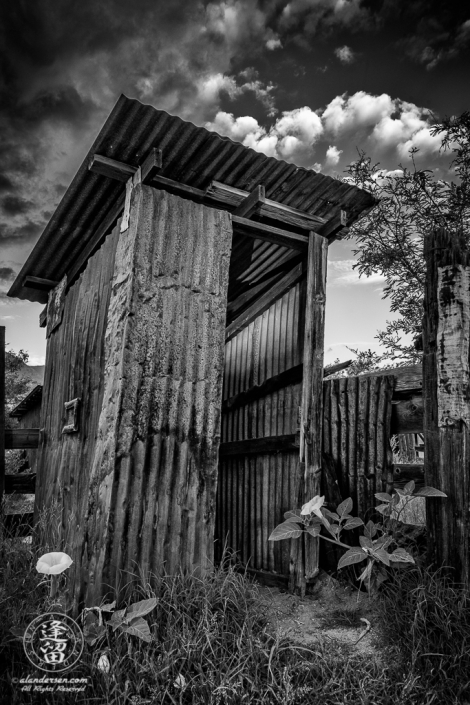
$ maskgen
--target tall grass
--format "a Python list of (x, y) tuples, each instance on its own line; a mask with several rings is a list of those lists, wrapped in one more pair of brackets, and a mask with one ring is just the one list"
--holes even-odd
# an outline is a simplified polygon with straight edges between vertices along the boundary
[[(42, 515), (42, 544), (37, 547), (14, 537), (1, 536), (0, 547), (3, 586), (0, 607), (0, 622), (3, 627), (0, 649), (3, 677), (0, 689), (0, 703), (39, 703), (49, 705), (64, 703), (159, 705), (233, 705), (241, 703), (264, 705), (432, 705), (461, 702), (466, 693), (470, 639), (467, 598), (439, 578), (420, 569), (399, 575), (379, 601), (385, 646), (380, 659), (362, 656), (335, 642), (325, 642), (308, 648), (289, 638), (277, 636), (269, 622), (268, 608), (256, 584), (235, 570), (228, 559), (206, 576), (179, 573), (144, 579), (136, 575), (128, 579), (117, 607), (123, 607), (124, 594), (128, 603), (152, 597), (157, 597), (157, 605), (148, 618), (153, 640), (147, 644), (130, 635), (109, 629), (104, 640), (91, 647), (86, 647), (79, 666), (70, 675), (74, 677), (88, 677), (90, 684), (84, 693), (23, 694), (11, 679), (37, 674), (27, 660), (21, 642), (9, 630), (24, 627), (36, 616), (51, 608), (47, 588), (34, 568), (40, 550), (65, 550), (65, 544), (51, 545), (62, 536), (49, 517)], [(97, 666), (103, 653), (110, 660), (109, 672), (104, 672)], [(445, 685), (441, 685), (442, 669), (446, 669)], [(448, 655), (437, 657), (430, 654), (438, 651)]]

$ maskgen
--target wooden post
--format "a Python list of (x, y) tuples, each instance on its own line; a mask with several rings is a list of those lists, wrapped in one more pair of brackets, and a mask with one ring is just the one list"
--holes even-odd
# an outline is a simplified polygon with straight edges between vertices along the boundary
[[(310, 233), (309, 239), (305, 317), (301, 419), (300, 426), (300, 462), (299, 505), (304, 504), (314, 496), (320, 494), (322, 451), (323, 362), (324, 344), (324, 320), (328, 239), (314, 233)], [(312, 579), (319, 573), (319, 539), (304, 535), (303, 544), (299, 542), (292, 542), (291, 564), (294, 568), (291, 572), (290, 589), (298, 588), (302, 597), (305, 593), (307, 581)]]
[(3, 504), (3, 501), (5, 485), (5, 370), (6, 366), (5, 353), (5, 327), (0, 325), (0, 510)]
[(444, 565), (453, 568), (452, 577), (458, 582), (468, 582), (470, 569), (470, 367), (469, 363), (470, 321), (470, 253), (462, 233), (451, 233), (441, 229), (434, 232), (425, 242), (426, 275), (425, 310), (423, 321), (424, 434), (425, 456), (424, 462), (425, 484), (441, 490), (447, 494), (447, 498), (431, 498), (427, 501), (428, 562), (439, 566)]

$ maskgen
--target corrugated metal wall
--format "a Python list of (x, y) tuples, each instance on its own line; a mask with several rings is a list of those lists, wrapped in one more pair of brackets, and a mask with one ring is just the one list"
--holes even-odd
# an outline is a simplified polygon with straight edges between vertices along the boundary
[(354, 514), (363, 517), (376, 505), (375, 492), (391, 491), (393, 484), (393, 463), (392, 450), (389, 443), (394, 377), (389, 375), (347, 377), (328, 380), (323, 383), (323, 452), (329, 454), (334, 461), (342, 498), (352, 497), (354, 504)]
[[(283, 452), (221, 458), (220, 462), (217, 499), (216, 543), (217, 557), (220, 558), (222, 544), (226, 539), (228, 546), (238, 551), (240, 559), (251, 568), (289, 575), (289, 542), (268, 542), (268, 537), (274, 527), (282, 518), (283, 512), (295, 506), (299, 467), (299, 454), (297, 450)], [(290, 290), (264, 313), (225, 345), (224, 401), (229, 398), (301, 363), (303, 350), (299, 334), (302, 288), (306, 284), (302, 281)], [(301, 401), (301, 383), (296, 383), (232, 410), (224, 412), (222, 418), (222, 442), (297, 433), (299, 408)]]

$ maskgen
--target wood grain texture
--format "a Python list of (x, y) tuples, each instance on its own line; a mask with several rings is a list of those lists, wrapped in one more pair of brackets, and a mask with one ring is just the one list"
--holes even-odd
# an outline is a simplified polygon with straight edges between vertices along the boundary
[(469, 583), (470, 574), (470, 435), (467, 419), (470, 396), (468, 373), (469, 365), (470, 307), (468, 287), (470, 264), (470, 254), (464, 234), (436, 230), (425, 241), (426, 278), (423, 327), (424, 412), (424, 464), (425, 484), (441, 490), (447, 494), (447, 498), (429, 498), (426, 503), (426, 516), (428, 536), (428, 561), (438, 566), (445, 565), (450, 566), (453, 578), (459, 582)]
[[(314, 496), (320, 494), (321, 484), (322, 444), (322, 398), (325, 302), (326, 298), (326, 277), (328, 244), (326, 239), (314, 233), (310, 233), (307, 268), (306, 306), (305, 313), (300, 433), (300, 481), (298, 491), (298, 506), (308, 501)], [(298, 547), (292, 557), (294, 568), (291, 576), (290, 589), (299, 589), (301, 596), (305, 594), (307, 581), (315, 578), (319, 571), (319, 539), (304, 534)]]

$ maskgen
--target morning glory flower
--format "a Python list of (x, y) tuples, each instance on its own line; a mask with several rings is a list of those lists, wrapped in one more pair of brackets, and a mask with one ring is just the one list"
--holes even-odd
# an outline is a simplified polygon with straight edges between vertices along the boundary
[(320, 510), (325, 501), (325, 497), (315, 496), (307, 503), (303, 505), (301, 511), (301, 515), (309, 515), (313, 513), (320, 518), (324, 518)]
[(36, 570), (40, 573), (48, 575), (57, 575), (69, 568), (73, 561), (68, 555), (62, 552), (52, 552), (43, 555), (39, 559), (36, 566)]

